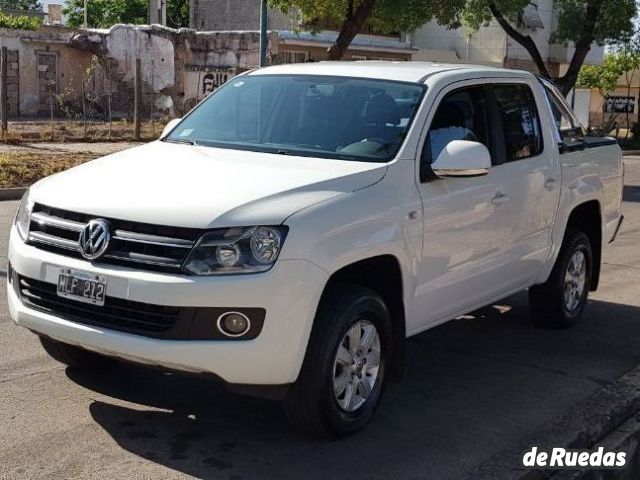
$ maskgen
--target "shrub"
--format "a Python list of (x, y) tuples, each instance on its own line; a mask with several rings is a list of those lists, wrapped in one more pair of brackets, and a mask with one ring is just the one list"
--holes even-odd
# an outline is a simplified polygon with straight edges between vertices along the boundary
[(36, 30), (40, 28), (42, 21), (40, 17), (35, 17), (24, 15), (16, 16), (0, 11), (0, 28), (28, 30)]

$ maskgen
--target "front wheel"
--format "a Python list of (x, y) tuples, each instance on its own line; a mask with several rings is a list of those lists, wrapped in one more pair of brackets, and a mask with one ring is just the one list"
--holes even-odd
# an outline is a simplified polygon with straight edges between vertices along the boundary
[(576, 323), (582, 314), (587, 302), (593, 268), (593, 255), (589, 239), (584, 233), (577, 231), (568, 231), (566, 235), (556, 263), (548, 280), (544, 284), (532, 287), (529, 291), (529, 303), (535, 323), (540, 326), (554, 328), (567, 328)]
[(290, 421), (300, 429), (317, 435), (339, 437), (353, 433), (364, 427), (374, 414), (384, 391), (391, 346), (391, 322), (389, 312), (382, 298), (368, 289), (348, 284), (341, 284), (330, 288), (320, 305), (302, 369), (297, 381), (292, 387), (285, 401), (285, 410)]

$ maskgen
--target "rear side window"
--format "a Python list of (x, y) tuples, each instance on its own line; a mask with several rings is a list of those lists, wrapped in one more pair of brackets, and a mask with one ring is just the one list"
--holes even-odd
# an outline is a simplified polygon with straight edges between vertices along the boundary
[(541, 153), (543, 149), (543, 143), (540, 120), (534, 96), (529, 86), (525, 85), (494, 85), (494, 92), (505, 138), (506, 160), (508, 162), (524, 159), (535, 156)]

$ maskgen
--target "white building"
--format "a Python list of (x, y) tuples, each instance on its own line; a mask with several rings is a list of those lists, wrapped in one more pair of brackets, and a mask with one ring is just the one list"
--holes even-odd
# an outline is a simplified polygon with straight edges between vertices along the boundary
[[(446, 61), (453, 62), (476, 63), (526, 69), (535, 71), (535, 67), (528, 52), (519, 44), (509, 37), (495, 20), (470, 35), (463, 29), (450, 30), (431, 21), (411, 34), (412, 46), (420, 50), (412, 56), (414, 60)], [(552, 44), (550, 38), (557, 25), (557, 16), (553, 9), (553, 0), (536, 0), (536, 7), (532, 4), (523, 12), (523, 25), (518, 28), (522, 33), (532, 36), (551, 74), (561, 75), (571, 60), (574, 50), (572, 46)], [(586, 63), (599, 64), (603, 59), (604, 47), (594, 44), (586, 59)]]

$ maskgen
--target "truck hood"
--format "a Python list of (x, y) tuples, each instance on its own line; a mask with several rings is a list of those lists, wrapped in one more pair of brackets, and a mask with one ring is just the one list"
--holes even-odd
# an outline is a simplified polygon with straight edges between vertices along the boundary
[(32, 188), (31, 197), (34, 202), (66, 210), (102, 217), (181, 227), (201, 228), (279, 224), (292, 214), (313, 204), (375, 184), (383, 178), (387, 168), (386, 164), (310, 158), (175, 144), (157, 141), (96, 160), (44, 179)]

